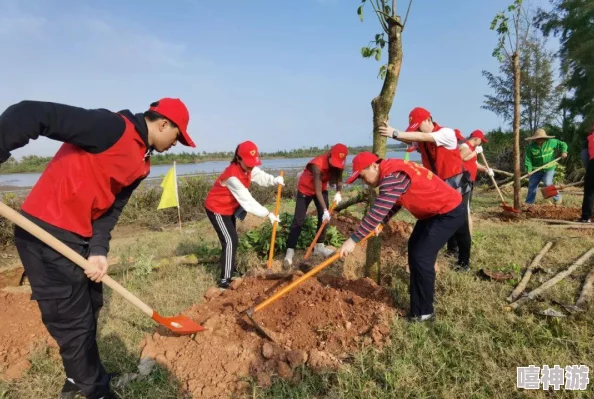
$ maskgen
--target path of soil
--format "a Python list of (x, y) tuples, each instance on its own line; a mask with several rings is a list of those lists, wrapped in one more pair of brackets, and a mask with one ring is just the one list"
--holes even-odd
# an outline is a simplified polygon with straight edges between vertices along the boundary
[(517, 214), (503, 211), (501, 208), (495, 208), (486, 213), (485, 216), (493, 218), (498, 221), (509, 222), (528, 220), (534, 218), (557, 220), (576, 221), (578, 220), (581, 214), (581, 209), (579, 208), (561, 206), (545, 204), (527, 207), (523, 207), (521, 213)]
[(246, 278), (233, 289), (221, 293), (217, 288), (207, 291), (206, 300), (183, 313), (200, 323), (208, 329), (192, 338), (172, 336), (162, 327), (142, 342), (142, 358), (149, 356), (168, 369), (177, 380), (183, 382), (184, 394), (189, 394), (194, 398), (229, 398), (232, 392), (240, 392), (249, 387), (247, 378), (254, 378), (260, 386), (268, 386), (275, 377), (295, 381), (300, 379), (299, 366), (306, 364), (316, 372), (338, 368), (342, 362), (349, 358), (349, 354), (367, 345), (382, 346), (389, 342), (389, 325), (396, 311), (393, 307), (390, 293), (369, 279), (349, 280), (328, 275), (308, 280), (289, 294), (255, 315), (255, 319), (277, 336), (277, 344), (261, 337), (250, 323), (240, 317), (240, 313), (267, 297), (278, 282), (256, 278)]

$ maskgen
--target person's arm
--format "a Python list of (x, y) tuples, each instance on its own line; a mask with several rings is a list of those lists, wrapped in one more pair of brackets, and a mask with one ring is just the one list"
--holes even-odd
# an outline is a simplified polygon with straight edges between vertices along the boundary
[(274, 180), (274, 176), (267, 173), (258, 167), (254, 167), (252, 170), (251, 174), (251, 178), (252, 182), (264, 187), (269, 187), (275, 185)]
[(568, 150), (568, 146), (567, 143), (561, 140), (558, 140), (558, 147), (560, 147), (560, 151), (563, 157), (563, 154), (565, 158), (567, 155)]
[(366, 236), (382, 223), (386, 223), (397, 213), (400, 208), (396, 203), (402, 194), (408, 190), (411, 182), (410, 178), (406, 173), (399, 171), (382, 179), (379, 188), (379, 194), (370, 211), (366, 214), (358, 228), (350, 237), (354, 242), (358, 242)]
[(90, 153), (100, 153), (111, 147), (123, 134), (125, 130), (125, 122), (119, 115), (104, 109), (97, 109), (89, 110), (77, 107), (49, 102), (31, 101), (22, 101), (7, 108), (0, 116), (0, 164), (11, 158), (10, 152), (24, 146), (31, 140), (43, 136), (55, 140), (76, 145)]
[(465, 144), (461, 144), (459, 148), (460, 154), (463, 161), (467, 161), (473, 158), (476, 154), (475, 152), (470, 150), (469, 146)]
[(323, 196), (322, 189), (322, 175), (320, 169), (315, 165), (309, 163), (308, 167), (311, 172), (313, 176), (313, 179), (315, 194), (319, 203), (323, 205), (323, 210), (326, 211), (328, 206)]
[(133, 191), (137, 188), (143, 179), (138, 179), (129, 186), (123, 188), (116, 196), (114, 202), (109, 210), (92, 223), (93, 231), (93, 235), (89, 241), (89, 246), (90, 256), (107, 256), (109, 249), (109, 245), (111, 238), (111, 232), (115, 226), (125, 206), (129, 200)]
[(485, 166), (481, 164), (477, 161), (477, 167), (478, 171), (483, 172), (488, 172), (488, 168)]
[(223, 183), (229, 190), (245, 211), (253, 214), (260, 217), (265, 217), (271, 212), (255, 200), (249, 191), (241, 182), (238, 178), (234, 177), (230, 177)]
[(525, 154), (525, 164), (526, 170), (528, 173), (532, 171), (533, 166), (532, 165), (532, 153), (530, 150), (530, 146), (528, 146), (528, 147)]

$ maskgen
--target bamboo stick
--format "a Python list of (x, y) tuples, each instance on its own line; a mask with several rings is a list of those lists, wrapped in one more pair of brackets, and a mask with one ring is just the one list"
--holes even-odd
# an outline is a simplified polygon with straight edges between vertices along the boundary
[(521, 280), (517, 286), (512, 292), (508, 298), (507, 297), (508, 302), (512, 302), (521, 295), (528, 283), (532, 275), (534, 270), (537, 268), (539, 263), (544, 256), (549, 250), (552, 246), (553, 242), (547, 242), (545, 245), (533, 260), (524, 274)]

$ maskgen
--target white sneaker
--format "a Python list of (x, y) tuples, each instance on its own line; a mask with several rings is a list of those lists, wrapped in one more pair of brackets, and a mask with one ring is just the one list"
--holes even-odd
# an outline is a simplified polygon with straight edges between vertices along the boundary
[(332, 255), (335, 251), (332, 250), (325, 247), (324, 244), (318, 243), (317, 243), (314, 248), (314, 251), (313, 251), (315, 255), (321, 255), (324, 257), (328, 257)]
[(288, 248), (284, 259), (283, 261), (283, 265), (286, 267), (288, 267), (292, 266), (293, 263), (294, 249)]

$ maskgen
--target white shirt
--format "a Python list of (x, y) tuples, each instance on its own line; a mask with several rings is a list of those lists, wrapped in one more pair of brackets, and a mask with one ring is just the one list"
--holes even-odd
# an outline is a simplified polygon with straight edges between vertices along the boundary
[[(231, 177), (224, 182), (226, 186), (245, 211), (260, 217), (265, 217), (271, 212), (255, 200), (249, 191), (240, 181), (237, 177)], [(263, 187), (269, 187), (274, 185), (274, 177), (257, 167), (253, 167), (251, 174), (251, 181)]]
[(452, 128), (442, 127), (441, 129), (435, 132), (429, 133), (432, 134), (435, 140), (435, 144), (438, 146), (442, 146), (449, 150), (454, 150), (458, 149), (458, 142), (455, 131)]

